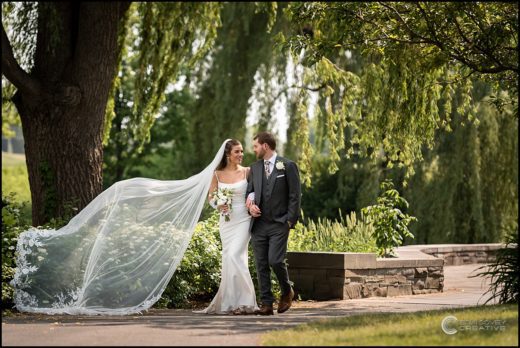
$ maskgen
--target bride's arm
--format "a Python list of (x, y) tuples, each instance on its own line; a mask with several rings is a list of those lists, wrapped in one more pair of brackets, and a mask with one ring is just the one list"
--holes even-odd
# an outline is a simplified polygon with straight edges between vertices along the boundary
[(249, 209), (254, 202), (255, 198), (255, 194), (253, 188), (253, 180), (250, 167), (246, 167), (246, 176), (248, 183), (248, 185), (246, 195), (246, 207)]
[(213, 196), (213, 192), (217, 189), (218, 185), (218, 183), (215, 175), (213, 175), (208, 194), (208, 201), (212, 201), (211, 200)]

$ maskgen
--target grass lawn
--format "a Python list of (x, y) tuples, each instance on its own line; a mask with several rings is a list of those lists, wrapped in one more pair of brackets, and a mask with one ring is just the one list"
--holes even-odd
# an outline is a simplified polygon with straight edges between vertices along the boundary
[[(262, 345), (289, 345), (300, 346), (319, 345), (323, 346), (342, 345), (350, 346), (377, 345), (381, 346), (402, 345), (419, 346), (423, 345), (440, 346), (460, 346), (464, 345), (485, 346), (518, 346), (518, 304), (512, 305), (498, 305), (407, 313), (386, 313), (348, 316), (338, 319), (329, 319), (301, 325), (287, 330), (272, 331), (262, 336)], [(448, 329), (458, 329), (455, 334), (446, 334), (441, 327), (441, 323), (446, 316), (454, 316), (457, 320), (446, 325)]]
[(2, 195), (5, 196), (12, 192), (16, 194), (15, 198), (17, 202), (31, 201), (27, 169), (24, 155), (17, 154), (13, 154), (2, 152)]

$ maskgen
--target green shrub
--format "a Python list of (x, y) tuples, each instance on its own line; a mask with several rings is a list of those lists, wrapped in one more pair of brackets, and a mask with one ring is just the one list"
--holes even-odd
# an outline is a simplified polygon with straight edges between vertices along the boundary
[[(155, 304), (155, 308), (180, 308), (189, 306), (190, 301), (210, 301), (216, 293), (220, 284), (222, 247), (219, 232), (219, 214), (214, 210), (206, 220), (199, 222), (196, 226), (193, 236), (180, 264), (162, 295), (161, 299)], [(30, 227), (30, 223), (22, 218), (21, 213), (27, 204), (17, 202), (14, 194), (2, 198), (2, 216), (3, 220), (2, 229), (2, 308), (10, 308), (13, 304), (13, 289), (8, 283), (13, 279), (15, 263), (14, 258), (18, 234)], [(256, 289), (258, 287), (256, 270), (251, 246), (249, 246), (248, 261), (252, 278)], [(42, 227), (58, 229), (68, 223), (69, 213), (65, 219), (54, 219)], [(279, 285), (273, 272), (272, 279), (273, 292), (276, 297), (280, 295)]]
[(377, 252), (375, 241), (372, 237), (374, 227), (362, 218), (358, 219), (355, 212), (352, 212), (344, 218), (342, 214), (340, 221), (334, 221), (318, 218), (317, 222), (310, 220), (306, 226), (301, 223), (297, 223), (294, 230), (290, 232), (288, 247), (288, 251), (320, 251), (343, 252)]
[(385, 180), (381, 185), (382, 195), (377, 198), (377, 204), (363, 208), (362, 212), (367, 217), (367, 221), (374, 225), (374, 236), (378, 250), (379, 256), (386, 257), (390, 257), (395, 256), (394, 248), (402, 244), (405, 237), (414, 238), (413, 234), (408, 229), (408, 223), (418, 220), (416, 218), (403, 213), (401, 209), (408, 208), (408, 203), (404, 198), (400, 197), (399, 192), (395, 190), (391, 181)]
[(22, 213), (25, 209), (26, 203), (21, 203), (17, 202), (15, 193), (12, 193), (7, 196), (2, 196), (2, 241), (1, 245), (2, 255), (2, 308), (9, 308), (13, 306), (13, 289), (9, 282), (13, 279), (15, 270), (15, 252), (18, 235), (28, 227), (28, 223), (23, 219)]
[(490, 282), (490, 287), (484, 295), (491, 294), (484, 304), (485, 304), (497, 298), (500, 304), (511, 303), (519, 303), (519, 294), (520, 284), (518, 271), (520, 268), (518, 253), (518, 226), (514, 229), (510, 229), (505, 238), (506, 247), (498, 250), (497, 251), (495, 261), (489, 265), (480, 266), (477, 270), (483, 270), (483, 271), (469, 277), (475, 277), (479, 276), (489, 278)]
[(220, 281), (222, 247), (219, 234), (219, 214), (215, 211), (209, 218), (198, 223), (194, 231), (193, 236), (180, 264), (162, 295), (161, 299), (155, 304), (155, 307), (162, 308), (178, 308), (188, 306), (190, 300), (210, 300), (216, 294)]
[[(156, 303), (154, 307), (159, 308), (183, 308), (190, 307), (190, 301), (201, 301), (208, 302), (212, 300), (218, 290), (221, 278), (221, 268), (222, 246), (219, 231), (219, 214), (214, 210), (206, 220), (200, 221), (196, 227), (193, 236), (180, 264), (162, 295), (161, 299)], [(259, 290), (254, 255), (250, 244), (248, 247), (248, 263), (253, 283), (255, 287), (258, 301)], [(280, 297), (280, 287), (273, 271), (271, 275), (272, 290), (275, 297)]]

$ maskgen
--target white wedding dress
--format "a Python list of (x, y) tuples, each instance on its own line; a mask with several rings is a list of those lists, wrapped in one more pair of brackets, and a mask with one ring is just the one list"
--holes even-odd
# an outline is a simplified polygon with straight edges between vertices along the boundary
[[(206, 200), (214, 173), (224, 155), (227, 139), (222, 144), (211, 163), (202, 172), (182, 180), (158, 180), (147, 178), (135, 178), (117, 182), (101, 193), (64, 226), (56, 230), (31, 227), (19, 235), (17, 244), (16, 271), (11, 284), (14, 288), (14, 302), (18, 311), (49, 314), (96, 315), (126, 315), (147, 310), (160, 298), (177, 268), (188, 246)], [(229, 186), (236, 189), (231, 222), (221, 222), (221, 234), (224, 246), (223, 261), (224, 268), (221, 289), (210, 310), (221, 311), (236, 305), (252, 308), (256, 305), (253, 287), (247, 265), (247, 250), (249, 218), (244, 205), (246, 185), (246, 179)]]
[(240, 312), (251, 313), (258, 309), (254, 287), (248, 267), (248, 245), (250, 238), (249, 225), (250, 227), (251, 217), (248, 213), (245, 203), (245, 198), (247, 186), (247, 180), (245, 179), (232, 184), (228, 184), (218, 181), (218, 187), (231, 189), (233, 191), (232, 202), (232, 209), (230, 215), (230, 221), (225, 221), (225, 217), (221, 215), (219, 225), (222, 244), (222, 263), (221, 282), (217, 293), (208, 307), (200, 311), (194, 311), (194, 313), (215, 314), (228, 314), (233, 311), (238, 309)]

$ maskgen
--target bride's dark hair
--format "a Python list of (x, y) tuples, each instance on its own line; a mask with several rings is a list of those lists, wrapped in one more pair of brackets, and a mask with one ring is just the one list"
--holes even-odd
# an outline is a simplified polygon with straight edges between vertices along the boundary
[(233, 146), (240, 145), (242, 144), (237, 140), (235, 139), (231, 139), (226, 143), (225, 148), (224, 154), (219, 164), (216, 169), (216, 170), (220, 170), (226, 167), (227, 163), (227, 158), (230, 154), (233, 147)]

